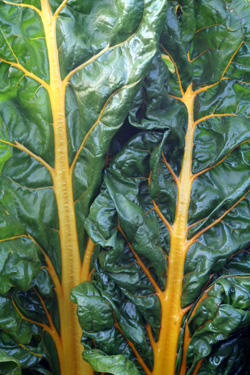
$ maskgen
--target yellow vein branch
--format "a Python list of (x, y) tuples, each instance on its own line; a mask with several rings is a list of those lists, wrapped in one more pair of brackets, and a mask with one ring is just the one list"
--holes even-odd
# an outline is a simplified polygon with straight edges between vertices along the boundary
[(232, 114), (228, 113), (224, 113), (226, 114), (211, 114), (203, 117), (194, 122), (193, 126), (195, 127), (200, 123), (207, 120), (207, 119), (214, 118), (218, 117), (219, 118), (231, 116), (235, 117), (238, 116), (234, 113)]
[(196, 90), (195, 92), (194, 90), (194, 95), (196, 96), (200, 93), (204, 92), (216, 86), (224, 80), (228, 80), (228, 78), (222, 78), (221, 80), (214, 83), (215, 84), (208, 85)]
[(29, 155), (40, 163), (50, 172), (53, 177), (54, 173), (54, 169), (43, 159), (39, 156), (35, 154), (31, 151), (28, 149), (23, 145), (16, 141), (15, 140), (15, 144), (13, 144), (10, 142), (0, 139), (0, 142), (6, 144), (11, 145), (9, 146), (14, 147), (24, 152)]
[(158, 285), (151, 274), (149, 270), (144, 264), (134, 249), (132, 245), (127, 239), (125, 234), (120, 225), (121, 224), (118, 224), (118, 228), (128, 245), (130, 249), (135, 257), (138, 263), (146, 275), (147, 277), (154, 287), (158, 296), (162, 294), (163, 293)]
[(190, 59), (190, 55), (188, 51), (188, 59), (190, 63), (194, 62), (195, 61), (204, 54), (210, 50), (211, 49), (207, 49), (205, 50), (199, 54), (199, 55), (192, 59)]
[(115, 314), (114, 316), (115, 322), (115, 326), (121, 333), (124, 336), (127, 341), (129, 346), (130, 346), (134, 353), (139, 363), (143, 369), (145, 371), (146, 375), (152, 375), (152, 373), (140, 355), (135, 347), (135, 346), (126, 336), (120, 326), (116, 319)]
[(204, 360), (205, 359), (203, 359), (199, 361), (196, 366), (193, 372), (193, 375), (197, 375), (199, 371), (199, 370), (201, 367)]
[(213, 112), (213, 114), (205, 116), (196, 121), (195, 121), (193, 126), (195, 127), (202, 122), (207, 120), (211, 118), (220, 117), (218, 118), (222, 117), (226, 117), (231, 116), (235, 117), (238, 116), (234, 113), (226, 113), (214, 114)]
[(41, 16), (41, 11), (39, 9), (32, 5), (28, 4), (19, 3), (15, 3), (4, 0), (3, 1), (4, 3), (10, 5), (16, 6), (18, 7), (29, 8), (35, 11)]
[(170, 95), (168, 96), (172, 98), (180, 101), (183, 102), (183, 98), (182, 97), (178, 97), (173, 95)]
[(15, 302), (13, 297), (11, 297), (13, 306), (14, 306), (16, 310), (23, 320), (27, 321), (38, 326), (39, 326), (50, 335), (54, 342), (56, 346), (59, 359), (62, 358), (63, 355), (62, 350), (62, 344), (57, 332), (54, 328), (51, 327), (46, 324), (34, 321), (25, 317), (21, 312), (17, 306)]
[(154, 339), (151, 325), (148, 323), (147, 322), (146, 328), (150, 343), (153, 349), (154, 352), (156, 349), (156, 341)]
[(186, 233), (192, 228), (206, 220), (206, 217), (188, 226), (186, 230)]
[(62, 342), (57, 330), (54, 325), (53, 321), (44, 301), (41, 296), (35, 288), (33, 288), (33, 289), (37, 296), (40, 301), (41, 304), (43, 308), (49, 322), (49, 325), (51, 329), (54, 333), (55, 336), (53, 337), (57, 337), (57, 342), (59, 345), (59, 349), (62, 345)]
[(15, 63), (10, 61), (8, 61), (0, 57), (0, 61), (1, 61), (14, 67), (15, 67), (25, 73), (25, 76), (27, 76), (33, 79), (39, 83), (48, 91), (50, 90), (50, 88), (48, 84), (42, 79), (31, 72), (30, 72), (20, 64), (19, 63)]
[(49, 186), (37, 188), (31, 188), (20, 184), (15, 181), (9, 177), (5, 177), (14, 184), (24, 189), (26, 189), (32, 191), (44, 190), (51, 189), (53, 190), (54, 188), (54, 186)]
[(161, 219), (168, 229), (171, 234), (173, 232), (173, 228), (165, 217), (162, 213), (158, 205), (156, 204), (154, 200), (152, 200), (153, 206), (154, 204), (154, 209)]
[(79, 66), (73, 70), (65, 77), (63, 81), (63, 85), (65, 86), (69, 83), (68, 82), (73, 75), (79, 71), (83, 69), (87, 66), (93, 62), (97, 59), (107, 51), (109, 50), (109, 45), (106, 46), (106, 47), (97, 54), (95, 55), (84, 63)]
[[(213, 165), (204, 169), (199, 172), (198, 172), (192, 176), (192, 181), (193, 181), (198, 177), (203, 174), (219, 165), (226, 160), (228, 156), (230, 156), (232, 152), (243, 144), (249, 142), (250, 140), (250, 139), (246, 140), (247, 141), (242, 142), (231, 150), (228, 154), (223, 157), (220, 161)], [(189, 229), (191, 227), (190, 225)], [(202, 220), (204, 220), (203, 218)], [(195, 223), (194, 225), (196, 225)]]
[(13, 296), (11, 296), (12, 303), (18, 314), (21, 316), (22, 320), (26, 321), (30, 323), (38, 326), (42, 328), (51, 335), (52, 338), (54, 334), (49, 326), (44, 323), (41, 323), (30, 319), (25, 317), (21, 312), (17, 306), (14, 300)]
[(26, 236), (31, 239), (40, 249), (43, 254), (47, 265), (46, 269), (47, 269), (54, 284), (56, 291), (56, 292), (58, 299), (63, 297), (63, 293), (60, 281), (53, 265), (50, 259), (44, 250), (38, 243), (31, 235)]
[(18, 64), (19, 64), (19, 62), (17, 57), (9, 42), (8, 41), (8, 40), (4, 34), (2, 30), (1, 31), (1, 32), (4, 38), (6, 43), (11, 51), (11, 52), (15, 59)]
[(215, 220), (209, 225), (203, 229), (201, 230), (196, 234), (188, 241), (187, 241), (185, 246), (186, 252), (192, 244), (203, 234), (220, 222), (221, 222), (223, 218), (237, 206), (241, 201), (245, 199), (248, 194), (249, 194), (250, 190), (248, 190), (248, 192), (241, 197), (234, 205), (223, 213), (219, 218)]
[(89, 281), (90, 275), (90, 268), (91, 260), (95, 245), (90, 238), (89, 238), (86, 249), (85, 250), (84, 256), (82, 264), (81, 273), (81, 282), (85, 281)]
[(180, 181), (178, 176), (177, 178), (177, 176), (174, 172), (170, 165), (167, 161), (164, 154), (162, 152), (162, 158), (164, 163), (168, 169), (172, 176), (177, 186), (177, 190), (179, 190), (179, 183)]
[(18, 343), (18, 347), (19, 346), (30, 353), (31, 354), (37, 357), (43, 358), (44, 356), (43, 354), (39, 354), (32, 351), (27, 347), (25, 345)]
[(17, 235), (19, 236), (15, 236), (3, 239), (0, 240), (0, 244), (2, 242), (10, 241), (21, 238), (28, 238), (28, 236), (24, 235)]
[(94, 124), (92, 126), (85, 136), (78, 150), (70, 167), (70, 171), (71, 175), (71, 177), (76, 163), (83, 148), (89, 136), (98, 124), (100, 121), (103, 115), (106, 108), (110, 101), (117, 93), (126, 88), (131, 87), (135, 85), (139, 82), (141, 78), (139, 80), (131, 84), (125, 85), (122, 87), (118, 89), (113, 93), (110, 96), (106, 101), (100, 113), (98, 118)]
[(66, 5), (68, 1), (69, 0), (64, 0), (61, 4), (57, 9), (54, 14), (53, 18), (56, 20), (60, 12)]
[(188, 348), (191, 338), (190, 339), (190, 334), (188, 326), (188, 322), (186, 319), (185, 326), (185, 330), (183, 344), (183, 348), (182, 361), (180, 370), (179, 375), (185, 375), (186, 373), (187, 368), (186, 357)]
[(179, 84), (180, 91), (182, 96), (184, 96), (184, 91), (182, 85), (180, 74), (176, 63), (172, 56), (169, 53), (165, 48), (163, 44), (161, 44), (162, 47), (164, 51), (169, 57), (174, 65), (178, 80)]
[(67, 75), (63, 81), (64, 88), (65, 87), (66, 87), (68, 83), (68, 82), (73, 75), (84, 68), (88, 65), (93, 62), (107, 51), (110, 51), (114, 49), (123, 45), (133, 38), (137, 33), (141, 26), (144, 18), (145, 6), (142, 18), (140, 23), (136, 31), (128, 38), (124, 41), (111, 47), (110, 48), (109, 44), (102, 50), (87, 61), (79, 66), (73, 70)]
[(232, 56), (227, 65), (225, 69), (222, 74), (221, 79), (221, 81), (224, 77), (226, 73), (234, 58), (243, 44), (245, 42), (243, 41), (242, 40), (240, 44)]

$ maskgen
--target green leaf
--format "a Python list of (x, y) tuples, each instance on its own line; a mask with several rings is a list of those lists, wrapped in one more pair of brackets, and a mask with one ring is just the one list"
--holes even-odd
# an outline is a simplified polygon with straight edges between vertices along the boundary
[(171, 73), (175, 73), (175, 69), (174, 65), (169, 56), (162, 54), (161, 53), (161, 57), (163, 61), (164, 61), (168, 68)]
[(13, 240), (10, 244), (5, 242), (0, 243), (0, 270), (1, 274), (0, 279), (0, 293), (5, 293), (13, 286), (21, 290), (25, 290), (29, 289), (31, 283), (36, 275), (37, 275), (41, 265), (40, 261), (37, 254), (40, 250), (31, 240), (24, 238), (17, 238), (14, 242)]
[[(0, 146), (0, 167), (1, 165), (0, 174), (1, 172), (3, 167), (5, 163), (12, 155), (11, 149), (10, 145), (8, 145), (1, 143)], [(0, 135), (1, 139), (8, 139), (7, 136), (7, 128), (1, 118), (0, 121)]]
[[(232, 335), (243, 330), (244, 328), (249, 326), (250, 321), (249, 306), (250, 280), (249, 277), (227, 277), (226, 276), (217, 280), (203, 295), (200, 302), (198, 301), (193, 311), (189, 320), (189, 327), (192, 337), (187, 354), (187, 360), (190, 368), (187, 374), (191, 374), (198, 362), (212, 353), (216, 355), (212, 348), (221, 341), (222, 345), (218, 350), (220, 354), (220, 359), (217, 363), (213, 361), (213, 357), (205, 363), (206, 372), (210, 368), (211, 373), (215, 374), (219, 371), (222, 360), (224, 360), (224, 366), (221, 366), (225, 372), (225, 363), (228, 350), (232, 350), (232, 341), (231, 346), (226, 341)], [(233, 364), (228, 361), (228, 371), (225, 373), (230, 373)], [(242, 354), (243, 349), (238, 348), (236, 352), (238, 356)], [(236, 346), (238, 341), (234, 339)], [(240, 366), (245, 365), (244, 361)]]
[(1, 374), (12, 375), (21, 375), (20, 365), (18, 361), (14, 359), (3, 351), (1, 349), (0, 351), (0, 372)]
[(78, 314), (79, 322), (83, 329), (89, 331), (97, 331), (103, 329), (107, 329), (113, 326), (114, 322), (112, 310), (111, 306), (103, 299), (96, 288), (91, 283), (81, 284), (73, 289), (71, 293), (72, 301), (79, 305)]
[(88, 361), (91, 365), (94, 370), (100, 372), (107, 372), (107, 370), (110, 374), (119, 375), (140, 375), (136, 367), (132, 362), (128, 360), (122, 355), (107, 356), (103, 353), (99, 351), (97, 352), (89, 351), (85, 351), (83, 355), (84, 359)]

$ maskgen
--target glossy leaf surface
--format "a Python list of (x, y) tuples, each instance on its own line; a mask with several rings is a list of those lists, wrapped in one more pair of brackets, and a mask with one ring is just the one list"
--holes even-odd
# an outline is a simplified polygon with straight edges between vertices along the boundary
[(14, 374), (18, 375), (21, 374), (20, 370), (20, 366), (18, 362), (18, 361), (7, 355), (4, 351), (0, 351), (0, 355), (1, 371), (2, 374)]
[[(7, 366), (21, 368), (28, 373), (48, 374), (47, 366), (54, 375), (89, 375), (94, 373), (87, 363), (82, 360), (81, 329), (78, 323), (74, 306), (70, 299), (70, 290), (84, 280), (88, 280), (91, 269), (91, 261), (94, 245), (84, 231), (84, 221), (89, 212), (89, 206), (99, 190), (110, 142), (125, 120), (132, 102), (140, 87), (155, 54), (163, 24), (166, 5), (165, 1), (143, 0), (129, 1), (125, 0), (83, 1), (68, 0), (2, 1), (0, 3), (0, 205), (1, 213), (0, 236), (0, 350), (15, 359)], [(0, 373), (4, 372), (5, 364), (0, 362)]]
[[(170, 1), (165, 28), (162, 35), (159, 55), (155, 57), (151, 70), (137, 96), (130, 114), (130, 123), (143, 130), (126, 144), (106, 170), (101, 194), (96, 198), (86, 223), (87, 230), (93, 241), (102, 247), (96, 262), (91, 284), (83, 284), (77, 300), (80, 323), (85, 329), (84, 340), (94, 352), (99, 349), (112, 356), (122, 353), (136, 364), (142, 375), (249, 374), (249, 363), (246, 357), (249, 347), (246, 338), (249, 332), (249, 254), (245, 251), (250, 246), (250, 173), (250, 125), (249, 28), (250, 4), (246, 1), (183, 1)], [(82, 313), (82, 300), (86, 301), (94, 287), (101, 304), (96, 314), (97, 321), (108, 319), (108, 330), (95, 326), (95, 313), (91, 319)], [(162, 54), (172, 62), (169, 70), (162, 58)], [(108, 311), (102, 308), (102, 304), (109, 304)]]

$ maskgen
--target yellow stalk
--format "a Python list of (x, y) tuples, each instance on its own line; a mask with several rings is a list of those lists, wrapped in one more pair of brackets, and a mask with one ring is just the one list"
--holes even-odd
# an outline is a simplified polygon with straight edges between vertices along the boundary
[(170, 233), (171, 237), (168, 274), (167, 286), (163, 294), (159, 296), (161, 304), (162, 314), (162, 324), (159, 339), (155, 346), (154, 355), (154, 364), (153, 375), (174, 375), (175, 373), (177, 346), (182, 320), (184, 315), (187, 310), (182, 308), (180, 304), (182, 291), (182, 286), (186, 249), (185, 245), (186, 241), (188, 213), (192, 184), (192, 158), (194, 127), (193, 124), (193, 104), (195, 95), (192, 90), (192, 85), (190, 85), (183, 96), (182, 101), (186, 106), (188, 113), (188, 127), (186, 137), (185, 149), (182, 168), (178, 185), (178, 196), (176, 216), (174, 224)]
[(90, 268), (91, 260), (95, 245), (89, 237), (89, 239), (86, 247), (84, 256), (81, 271), (81, 282), (85, 281), (89, 281), (90, 277)]
[(71, 302), (70, 295), (71, 288), (81, 283), (81, 263), (76, 224), (76, 220), (74, 206), (72, 182), (68, 158), (68, 151), (67, 128), (65, 113), (65, 95), (66, 87), (61, 80), (56, 35), (56, 17), (52, 16), (48, 0), (41, 0), (42, 7), (41, 12), (48, 52), (50, 75), (49, 93), (53, 117), (54, 138), (55, 148), (55, 164), (53, 176), (54, 190), (57, 203), (59, 219), (59, 229), (61, 249), (62, 272), (61, 283), (62, 293), (58, 299), (60, 319), (60, 333), (64, 355), (59, 358), (61, 375), (92, 375), (93, 371), (87, 363), (83, 361), (82, 356), (83, 348), (80, 342), (81, 336), (81, 329), (78, 322), (75, 305)]
[(186, 373), (187, 366), (186, 359), (186, 355), (191, 338), (190, 337), (190, 331), (189, 333), (188, 323), (186, 319), (185, 327), (185, 331), (183, 343), (183, 350), (182, 361), (180, 370), (179, 375), (185, 375)]
[[(188, 215), (192, 185), (195, 179), (200, 173), (193, 175), (192, 170), (193, 136), (196, 126), (201, 122), (213, 117), (234, 116), (236, 114), (214, 114), (206, 116), (194, 122), (193, 114), (194, 98), (201, 92), (205, 91), (219, 83), (218, 83), (204, 87), (195, 91), (192, 90), (192, 83), (187, 89), (183, 96), (176, 98), (184, 103), (187, 109), (188, 115), (188, 126), (185, 141), (185, 147), (182, 168), (179, 179), (174, 173), (169, 165), (163, 156), (163, 161), (172, 175), (176, 183), (178, 196), (177, 201), (175, 221), (173, 225), (169, 224), (154, 202), (154, 209), (170, 231), (170, 248), (167, 285), (164, 293), (158, 295), (161, 305), (161, 328), (158, 342), (152, 345), (154, 354), (154, 367), (152, 375), (176, 375), (176, 365), (177, 347), (183, 316), (192, 306), (181, 309), (181, 299), (185, 260), (187, 252), (190, 247), (197, 239), (201, 235), (218, 223), (249, 194), (249, 191), (212, 223), (194, 235), (191, 239), (187, 240), (187, 231), (193, 226), (187, 227)], [(186, 373), (186, 354), (190, 338), (187, 325), (186, 323), (183, 351), (183, 357), (179, 375)], [(193, 375), (198, 373), (199, 369), (203, 363), (200, 360), (195, 369)], [(201, 172), (203, 173), (211, 168), (208, 168)], [(224, 79), (224, 72), (221, 79)], [(179, 78), (181, 88), (181, 83)]]

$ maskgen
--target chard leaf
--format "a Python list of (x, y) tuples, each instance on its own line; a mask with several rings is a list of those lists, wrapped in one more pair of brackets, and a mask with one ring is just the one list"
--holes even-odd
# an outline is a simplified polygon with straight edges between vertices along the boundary
[[(85, 226), (92, 240), (101, 247), (91, 281), (113, 310), (114, 321), (109, 330), (84, 331), (83, 340), (93, 352), (100, 350), (111, 356), (122, 353), (136, 364), (140, 373), (144, 375), (238, 374), (248, 375), (250, 361), (241, 359), (249, 352), (249, 345), (246, 341), (250, 326), (248, 306), (249, 298), (250, 197), (249, 158), (250, 134), (250, 95), (249, 56), (250, 30), (249, 26), (250, 6), (248, 1), (173, 1), (169, 2), (165, 27), (161, 39), (160, 51), (153, 61), (151, 69), (133, 103), (129, 118), (131, 124), (140, 130), (112, 160), (105, 172), (102, 190), (93, 203)], [(176, 69), (171, 71), (161, 58), (162, 54), (167, 55)], [(145, 336), (138, 333), (136, 340), (131, 334), (131, 326), (138, 325)], [(130, 325), (121, 327), (122, 316), (128, 318)], [(82, 299), (87, 294), (82, 286)], [(78, 298), (78, 311), (82, 305)]]
[[(232, 373), (235, 368), (238, 373), (246, 371), (249, 368), (248, 363), (244, 358), (244, 352), (246, 356), (247, 347), (244, 343), (244, 335), (240, 335), (238, 340), (234, 337), (236, 332), (241, 332), (244, 328), (249, 327), (250, 320), (249, 303), (250, 284), (249, 277), (226, 276), (219, 279), (206, 290), (192, 311), (189, 320), (189, 328), (192, 338), (190, 342), (187, 354), (187, 362), (190, 368), (186, 374), (192, 374), (197, 365), (202, 367), (201, 374), (220, 374), (222, 370), (227, 374)], [(219, 342), (220, 346), (215, 347)], [(230, 353), (233, 358), (229, 358)], [(240, 357), (237, 360), (236, 355)], [(238, 345), (242, 348), (237, 347)]]
[(103, 353), (99, 351), (100, 352), (85, 351), (83, 356), (91, 365), (94, 370), (100, 372), (104, 372), (108, 371), (110, 374), (119, 375), (140, 375), (136, 367), (132, 362), (127, 359), (122, 355), (107, 356)]
[(15, 287), (21, 290), (25, 290), (29, 289), (31, 283), (36, 275), (37, 275), (41, 265), (40, 261), (37, 254), (40, 250), (30, 239), (24, 238), (16, 238), (16, 241), (12, 240), (10, 244), (5, 242), (0, 243), (0, 255), (1, 259), (0, 264), (0, 293), (6, 293), (11, 287)]
[[(149, 69), (156, 52), (166, 13), (166, 0), (102, 0), (85, 1), (71, 0), (34, 0), (14, 1), (3, 0), (0, 6), (0, 215), (0, 349), (20, 362), (23, 373), (93, 375), (93, 371), (87, 363), (82, 360), (81, 330), (70, 296), (71, 289), (90, 277), (95, 246), (84, 229), (84, 222), (89, 213), (90, 204), (99, 191), (110, 143), (118, 130), (122, 127), (132, 103)], [(96, 328), (104, 328), (101, 324)]]
[(5, 353), (4, 351), (0, 350), (0, 373), (3, 374), (17, 375), (21, 375), (20, 366), (19, 362), (12, 357)]

